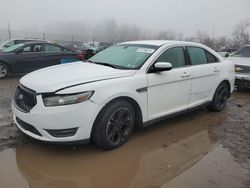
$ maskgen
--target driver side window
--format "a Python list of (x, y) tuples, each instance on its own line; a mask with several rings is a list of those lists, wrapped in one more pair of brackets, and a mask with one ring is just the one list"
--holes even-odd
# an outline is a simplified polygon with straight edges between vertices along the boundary
[(31, 45), (27, 46), (22, 49), (22, 52), (31, 52)]
[(182, 47), (175, 47), (168, 49), (164, 52), (158, 57), (157, 62), (166, 62), (171, 63), (173, 68), (185, 66), (185, 57), (184, 52)]

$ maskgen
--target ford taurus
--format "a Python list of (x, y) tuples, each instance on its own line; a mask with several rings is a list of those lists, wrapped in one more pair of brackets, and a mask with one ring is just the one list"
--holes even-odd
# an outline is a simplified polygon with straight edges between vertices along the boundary
[(89, 59), (89, 61), (70, 64), (57, 65), (30, 73), (22, 78), (12, 102), (12, 108), (14, 115), (14, 120), (19, 129), (28, 135), (36, 139), (49, 142), (72, 142), (90, 140), (103, 149), (114, 149), (126, 142), (135, 127), (146, 126), (157, 120), (187, 111), (204, 105), (214, 111), (222, 111), (233, 89), (234, 81), (234, 67), (233, 63), (225, 59), (209, 48), (201, 44), (188, 42), (174, 41), (136, 41), (121, 43), (108, 48)]

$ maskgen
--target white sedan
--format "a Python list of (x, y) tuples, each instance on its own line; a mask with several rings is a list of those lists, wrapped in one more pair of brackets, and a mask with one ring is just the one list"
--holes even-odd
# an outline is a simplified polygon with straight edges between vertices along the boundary
[(234, 64), (224, 59), (211, 49), (203, 45), (196, 43), (176, 41), (135, 41), (122, 43), (108, 48), (89, 59), (89, 61), (55, 66), (33, 72), (21, 78), (18, 88), (12, 102), (12, 108), (14, 115), (14, 120), (19, 129), (33, 138), (49, 142), (72, 142), (90, 140), (104, 149), (113, 149), (125, 143), (133, 131), (134, 127), (147, 126), (156, 120), (182, 113), (204, 105), (215, 111), (221, 111), (224, 107), (228, 98), (233, 90), (234, 80)]

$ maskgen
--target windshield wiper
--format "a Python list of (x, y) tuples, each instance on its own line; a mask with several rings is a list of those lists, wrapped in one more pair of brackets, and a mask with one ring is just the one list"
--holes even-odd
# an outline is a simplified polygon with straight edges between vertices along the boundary
[(85, 62), (96, 63), (92, 61), (87, 59)]
[(89, 60), (87, 60), (88, 62), (97, 64), (111, 67), (116, 69), (120, 69), (121, 68), (117, 65), (107, 64), (109, 63), (96, 62)]
[(109, 64), (107, 63), (95, 62), (97, 64), (111, 67), (117, 69), (121, 68), (120, 67), (116, 65)]

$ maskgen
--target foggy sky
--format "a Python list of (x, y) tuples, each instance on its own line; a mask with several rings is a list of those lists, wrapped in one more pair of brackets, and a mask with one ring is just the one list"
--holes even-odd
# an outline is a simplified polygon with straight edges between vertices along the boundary
[(224, 35), (230, 36), (233, 28), (240, 20), (250, 19), (250, 0), (0, 0), (0, 28), (6, 28), (9, 21), (12, 29), (40, 31), (48, 30), (53, 23), (62, 22), (68, 23), (71, 22), (82, 22), (97, 23), (102, 20), (114, 18), (117, 23), (133, 24), (143, 29), (147, 30), (158, 31), (171, 30), (182, 33), (186, 36), (190, 36), (194, 34), (199, 30), (219, 36)]

